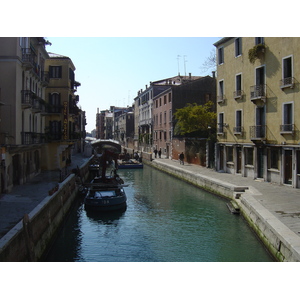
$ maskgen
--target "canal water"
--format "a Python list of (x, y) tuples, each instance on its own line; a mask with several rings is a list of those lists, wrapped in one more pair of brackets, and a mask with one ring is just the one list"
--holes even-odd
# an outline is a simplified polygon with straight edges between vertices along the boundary
[(226, 200), (206, 192), (148, 166), (141, 170), (119, 170), (119, 174), (129, 186), (125, 188), (127, 196), (127, 208), (125, 212), (105, 214), (91, 214), (86, 212), (80, 201), (74, 207), (66, 220), (45, 260), (61, 262), (69, 261), (86, 262), (260, 262), (268, 262), (273, 260), (241, 216), (231, 214), (226, 205)]

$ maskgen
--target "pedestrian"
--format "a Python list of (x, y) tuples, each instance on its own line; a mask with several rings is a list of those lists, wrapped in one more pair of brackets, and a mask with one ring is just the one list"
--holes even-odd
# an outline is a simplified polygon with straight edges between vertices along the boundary
[(159, 158), (161, 158), (161, 147), (158, 152)]
[(157, 158), (157, 151), (158, 153), (157, 149), (154, 150), (155, 158)]
[(183, 152), (179, 155), (180, 163), (180, 164), (184, 165), (184, 153)]

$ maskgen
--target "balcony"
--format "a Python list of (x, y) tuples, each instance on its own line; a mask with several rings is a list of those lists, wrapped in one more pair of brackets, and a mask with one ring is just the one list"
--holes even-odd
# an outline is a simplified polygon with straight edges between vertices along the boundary
[(250, 126), (250, 139), (253, 141), (261, 141), (266, 139), (266, 125), (257, 125), (255, 126)]
[(36, 94), (30, 90), (23, 90), (21, 91), (22, 97), (21, 101), (22, 105), (22, 108), (29, 108), (33, 106), (34, 101), (36, 98)]
[(293, 124), (282, 124), (284, 125), (280, 125), (280, 133), (281, 135), (288, 134), (294, 134), (295, 130), (295, 125)]
[(243, 90), (236, 90), (238, 91), (234, 91), (233, 94), (234, 99), (237, 100), (242, 98), (244, 93)]
[(292, 88), (290, 89), (294, 88), (295, 78), (293, 77), (286, 77), (288, 78), (284, 78), (280, 80), (280, 87), (281, 89), (288, 88)]
[(49, 72), (45, 71), (41, 72), (41, 82), (44, 87), (48, 85), (49, 83)]
[(266, 98), (266, 85), (264, 84), (260, 84), (262, 85), (255, 85), (250, 87), (250, 99), (252, 102), (256, 104), (260, 104), (262, 101), (264, 105), (265, 104)]
[(33, 101), (32, 109), (35, 113), (40, 112), (45, 112), (45, 101), (43, 99), (39, 98), (35, 99)]
[(238, 127), (233, 127), (233, 131), (235, 135), (241, 135), (243, 132), (243, 127), (241, 126), (236, 126)]
[(223, 94), (218, 96), (217, 97), (217, 103), (224, 103), (225, 101), (225, 95)]
[(62, 106), (60, 105), (52, 105), (46, 104), (45, 108), (45, 112), (48, 114), (61, 114), (62, 112)]
[(225, 126), (226, 128), (226, 124), (224, 123), (218, 123), (217, 126), (217, 134), (220, 135), (224, 135), (225, 132), (224, 131)]
[(29, 132), (21, 132), (21, 136), (22, 142), (23, 145), (27, 145), (38, 144), (45, 143), (45, 135), (41, 133)]
[(22, 48), (22, 58), (23, 66), (28, 70), (34, 68), (36, 64), (35, 62), (36, 58), (36, 54), (33, 52), (31, 48)]

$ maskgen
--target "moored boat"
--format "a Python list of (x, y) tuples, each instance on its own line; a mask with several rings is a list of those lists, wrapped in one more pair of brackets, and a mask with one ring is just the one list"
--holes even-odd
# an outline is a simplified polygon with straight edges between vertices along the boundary
[(134, 159), (131, 159), (127, 160), (119, 160), (118, 163), (118, 168), (121, 169), (141, 169), (143, 168), (143, 164), (139, 161)]
[[(127, 199), (124, 189), (125, 186), (123, 181), (117, 173), (118, 163), (116, 162), (121, 151), (121, 145), (111, 140), (98, 140), (91, 143), (95, 151), (97, 162), (91, 166), (90, 171), (96, 171), (97, 174), (91, 182), (84, 185), (88, 190), (84, 200), (84, 205), (86, 210), (103, 211), (109, 211), (125, 209), (127, 205), (126, 203)], [(108, 166), (112, 167), (109, 177), (106, 175), (106, 171)]]
[(85, 197), (84, 201), (85, 209), (91, 210), (102, 211), (108, 211), (125, 209), (127, 205), (127, 198), (125, 193), (124, 188), (123, 180), (119, 177), (106, 177), (104, 182), (101, 177), (97, 177), (93, 179), (91, 183), (86, 185), (88, 187), (88, 191)]

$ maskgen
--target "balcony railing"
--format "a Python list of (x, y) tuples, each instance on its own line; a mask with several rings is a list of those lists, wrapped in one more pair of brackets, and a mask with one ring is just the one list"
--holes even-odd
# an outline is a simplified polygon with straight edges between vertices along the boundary
[(288, 78), (284, 78), (280, 80), (280, 88), (282, 89), (286, 88), (290, 87), (288, 88), (292, 88), (294, 87), (294, 83), (295, 81), (294, 77), (286, 77)]
[(234, 99), (238, 99), (242, 98), (243, 94), (244, 94), (243, 90), (237, 90), (233, 92), (233, 95)]
[(23, 90), (21, 91), (22, 95), (22, 99), (21, 100), (23, 109), (25, 107), (31, 107), (33, 105), (34, 101), (35, 97), (36, 99), (36, 94), (30, 90)]
[(243, 127), (241, 126), (237, 126), (233, 128), (234, 135), (235, 134), (242, 134), (243, 130)]
[(262, 85), (255, 85), (250, 87), (250, 100), (254, 102), (257, 100), (261, 100), (265, 101), (266, 97), (266, 85), (264, 84), (260, 84)]
[(38, 144), (45, 143), (45, 135), (41, 133), (29, 132), (21, 132), (22, 144), (25, 145)]
[(217, 102), (219, 103), (223, 103), (225, 100), (225, 95), (223, 94), (218, 96), (217, 97)]
[(45, 112), (45, 103), (43, 99), (39, 98), (35, 99), (34, 99), (33, 103), (32, 108), (35, 112)]
[(220, 134), (224, 134), (224, 132), (225, 124), (223, 123), (218, 123), (217, 126), (217, 134), (222, 135)]
[(41, 81), (43, 86), (47, 86), (49, 83), (49, 72), (45, 71), (43, 72), (41, 72)]
[(294, 124), (282, 124), (284, 125), (280, 125), (280, 133), (283, 134), (293, 134), (294, 132), (294, 128), (295, 128)]
[(32, 50), (31, 48), (22, 48), (22, 60), (24, 65), (29, 68), (33, 68), (35, 65), (35, 61), (36, 55)]
[(250, 126), (250, 139), (253, 140), (264, 140), (266, 137), (266, 125), (258, 125), (256, 126)]

